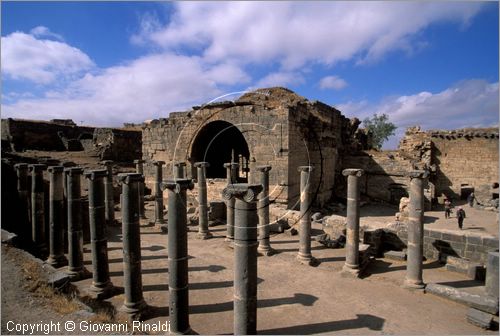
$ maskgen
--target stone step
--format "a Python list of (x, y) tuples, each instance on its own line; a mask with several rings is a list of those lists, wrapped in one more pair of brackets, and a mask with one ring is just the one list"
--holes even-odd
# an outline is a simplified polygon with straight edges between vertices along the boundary
[(466, 316), (467, 316), (467, 321), (472, 324), (482, 328), (485, 329), (492, 329), (494, 315), (490, 314), (474, 308), (469, 308), (469, 309)]

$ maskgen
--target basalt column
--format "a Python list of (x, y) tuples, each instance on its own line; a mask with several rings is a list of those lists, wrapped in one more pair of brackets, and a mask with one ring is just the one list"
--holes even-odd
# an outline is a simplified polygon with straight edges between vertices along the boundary
[(225, 200), (235, 198), (235, 224), (234, 247), (234, 335), (247, 334), (256, 334), (257, 318), (257, 228), (258, 221), (257, 210), (257, 196), (262, 190), (262, 185), (238, 184), (230, 184), (221, 192)]
[(49, 190), (49, 225), (50, 229), (49, 238), (49, 256), (47, 260), (47, 263), (56, 268), (67, 265), (68, 261), (64, 254), (64, 228), (63, 221), (65, 216), (65, 212), (63, 192), (63, 180), (64, 166), (53, 166), (48, 168), (50, 181)]
[(161, 189), (161, 185), (163, 176), (162, 166), (166, 163), (163, 161), (156, 161), (152, 163), (155, 167), (155, 224), (161, 227), (164, 223), (163, 208), (164, 207), (163, 202), (163, 193)]
[(74, 281), (89, 277), (90, 277), (90, 273), (85, 268), (83, 262), (83, 238), (82, 215), (81, 184), (81, 176), (83, 172), (83, 169), (79, 167), (73, 167), (71, 168), (66, 168), (65, 172), (67, 175), (67, 208), (68, 230), (68, 255), (69, 257), (68, 274), (73, 282)]
[[(145, 219), (145, 213), (144, 192), (144, 182), (140, 182), (139, 187), (139, 193), (138, 197), (139, 201), (139, 211), (140, 218)], [(143, 166), (144, 160), (133, 160), (136, 165), (136, 173), (143, 175)]]
[(203, 239), (207, 239), (213, 236), (209, 231), (208, 220), (207, 190), (206, 177), (206, 167), (210, 167), (208, 162), (198, 162), (193, 165), (198, 168), (197, 169), (198, 198), (199, 206), (199, 225), (198, 238)]
[(256, 168), (261, 174), (261, 184), (263, 188), (261, 193), (259, 194), (258, 209), (259, 226), (258, 231), (258, 239), (259, 243), (258, 248), (258, 252), (266, 256), (271, 256), (274, 252), (270, 245), (269, 232), (270, 234), (269, 221), (269, 171), (273, 168), (266, 164), (265, 166), (257, 166)]
[(423, 257), (423, 229), (424, 207), (424, 197), (423, 193), (424, 181), (428, 175), (427, 171), (416, 170), (411, 172), (407, 175), (410, 177), (410, 193), (409, 216), (408, 230), (407, 265), (406, 280), (405, 278), (404, 286), (411, 289), (423, 289), (425, 286), (422, 279)]
[(27, 241), (31, 240), (30, 202), (29, 200), (30, 196), (30, 192), (28, 188), (29, 183), (28, 182), (29, 177), (28, 174), (28, 164), (24, 163), (19, 163), (14, 166), (16, 170), (17, 176), (17, 188), (20, 204), (21, 213), (19, 214), (21, 218), (21, 227), (19, 231), (23, 238)]
[(300, 188), (301, 192), (300, 197), (300, 211), (299, 234), (299, 250), (297, 258), (302, 264), (313, 265), (316, 261), (314, 257), (312, 257), (311, 250), (311, 221), (310, 217), (311, 207), (310, 182), (310, 178), (313, 167), (311, 166), (301, 166), (297, 169), (300, 173)]
[[(226, 207), (227, 211), (226, 215), (227, 229), (226, 239), (225, 240), (231, 244), (234, 239), (234, 219), (235, 221), (234, 212), (234, 205), (236, 199), (232, 198), (226, 201)], [(229, 185), (237, 183), (238, 164), (233, 162), (234, 163), (225, 163), (224, 166), (227, 171), (227, 183), (229, 187)]]
[(89, 291), (99, 299), (108, 297), (112, 294), (113, 286), (110, 280), (109, 272), (107, 244), (105, 194), (105, 180), (108, 176), (108, 172), (105, 168), (104, 170), (93, 170), (85, 173), (85, 177), (88, 179), (89, 201), (89, 216), (91, 239), (93, 274), (93, 281)]
[(130, 173), (128, 174), (118, 174), (119, 181), (122, 183), (122, 195), (121, 199), (123, 247), (123, 264), (125, 299), (121, 310), (129, 314), (133, 318), (140, 318), (141, 314), (146, 309), (146, 304), (143, 297), (141, 259), (141, 248), (139, 218), (139, 202), (137, 202), (139, 195), (140, 184), (144, 181), (143, 175), (136, 173)]
[(185, 178), (185, 171), (186, 163), (184, 162), (178, 162), (174, 164), (174, 178), (183, 179)]
[(44, 198), (43, 172), (46, 168), (46, 165), (42, 164), (33, 164), (29, 166), (31, 174), (31, 213), (32, 235), (32, 239), (34, 244), (35, 252), (41, 256), (46, 256), (47, 249), (46, 240), (45, 221)]
[(113, 176), (112, 165), (113, 161), (109, 160), (106, 160), (102, 162), (106, 168), (107, 174), (104, 180), (105, 188), (105, 210), (106, 222), (109, 227), (115, 224), (114, 200), (113, 183)]
[(347, 275), (359, 276), (359, 178), (365, 173), (360, 169), (346, 169), (341, 173), (347, 177), (347, 213), (346, 244), (346, 260), (342, 272)]
[(168, 250), (169, 272), (169, 309), (170, 328), (171, 333), (184, 334), (191, 332), (189, 321), (189, 303), (188, 278), (187, 216), (186, 201), (186, 189), (193, 189), (193, 182), (189, 179), (171, 179), (162, 183), (162, 190), (168, 189)]

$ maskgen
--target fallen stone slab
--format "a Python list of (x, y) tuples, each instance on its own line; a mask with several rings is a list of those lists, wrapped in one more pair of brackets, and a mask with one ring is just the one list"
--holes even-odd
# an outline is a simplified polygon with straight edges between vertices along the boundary
[(479, 310), (474, 308), (470, 308), (467, 312), (467, 321), (472, 324), (475, 325), (484, 329), (492, 329), (493, 319), (494, 315)]
[(384, 258), (392, 260), (401, 261), (405, 261), (407, 257), (407, 255), (405, 251), (398, 251), (390, 250), (392, 251), (388, 251), (384, 252)]
[(475, 294), (471, 294), (461, 290), (454, 288), (450, 286), (442, 285), (434, 283), (429, 283), (425, 289), (425, 293), (429, 293), (454, 301), (458, 303), (463, 304), (475, 309), (492, 314), (498, 314), (498, 301), (493, 298), (487, 296), (483, 296)]
[(2, 243), (4, 243), (10, 245), (15, 245), (15, 241), (17, 237), (17, 235), (13, 233), (7, 231), (3, 229), (1, 229), (1, 237)]

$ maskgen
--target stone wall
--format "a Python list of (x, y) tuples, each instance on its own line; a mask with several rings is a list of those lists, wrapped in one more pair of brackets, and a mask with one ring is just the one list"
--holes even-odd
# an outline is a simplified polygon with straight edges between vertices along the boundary
[(109, 159), (122, 162), (131, 161), (142, 157), (142, 132), (134, 130), (124, 130), (112, 128), (98, 128), (81, 126), (77, 126), (70, 120), (54, 120), (49, 122), (43, 121), (12, 119), (8, 118), (1, 121), (2, 129), (2, 150), (10, 148), (11, 151), (17, 152), (27, 150), (58, 151), (85, 151), (88, 155), (100, 157), (100, 159)]

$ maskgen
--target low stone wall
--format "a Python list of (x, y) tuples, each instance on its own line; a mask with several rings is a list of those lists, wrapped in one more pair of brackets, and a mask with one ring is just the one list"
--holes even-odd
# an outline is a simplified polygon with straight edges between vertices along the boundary
[[(429, 259), (438, 260), (445, 260), (447, 256), (457, 257), (480, 263), (484, 265), (487, 262), (488, 252), (498, 251), (499, 245), (499, 239), (493, 236), (489, 236), (474, 234), (465, 234), (447, 230), (436, 230), (424, 229), (424, 256)], [(399, 238), (407, 245), (407, 230), (401, 230), (396, 233)]]

